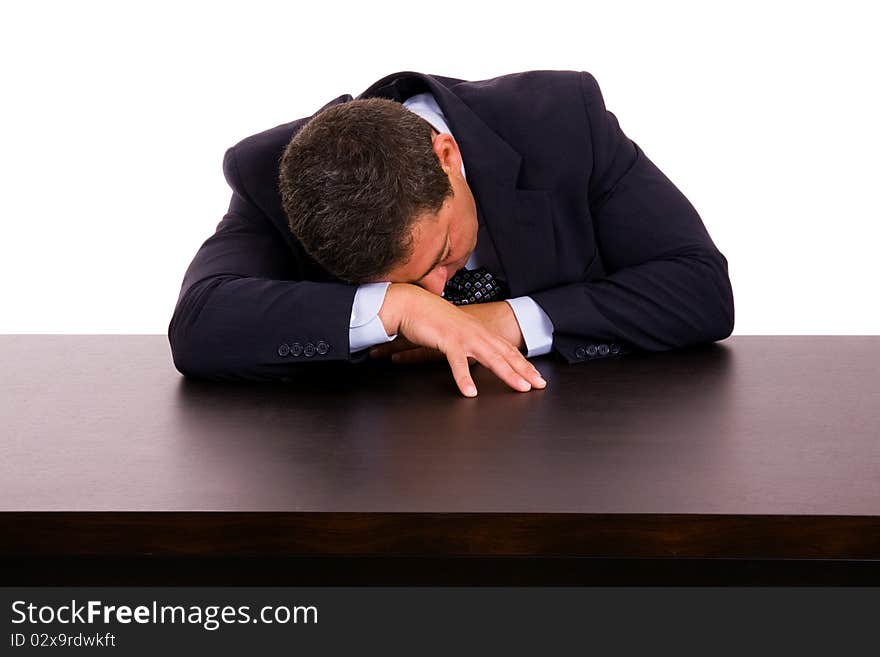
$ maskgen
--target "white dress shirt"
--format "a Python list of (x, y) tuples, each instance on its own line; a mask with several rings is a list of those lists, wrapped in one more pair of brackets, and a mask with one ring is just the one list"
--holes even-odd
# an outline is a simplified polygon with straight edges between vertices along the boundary
[[(378, 315), (390, 282), (359, 284), (354, 297), (350, 322), (350, 353), (395, 339), (397, 335), (388, 336)], [(528, 295), (505, 300), (513, 310), (523, 336), (527, 351), (526, 356), (531, 357), (548, 353), (552, 348), (553, 328), (551, 320), (539, 305)], [(425, 92), (413, 96), (402, 103), (405, 107), (425, 119), (440, 133), (451, 134), (442, 111), (431, 92)], [(468, 270), (484, 266), (497, 275), (501, 273), (496, 253), (484, 225), (480, 224), (476, 246), (465, 266)], [(465, 167), (462, 161), (461, 171), (466, 180)]]

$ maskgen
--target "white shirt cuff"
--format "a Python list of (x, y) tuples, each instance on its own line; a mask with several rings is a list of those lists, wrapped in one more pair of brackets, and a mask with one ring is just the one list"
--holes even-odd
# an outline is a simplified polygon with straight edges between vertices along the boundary
[(354, 297), (349, 326), (349, 351), (352, 353), (374, 345), (384, 343), (395, 339), (398, 335), (388, 336), (378, 314), (384, 301), (385, 295), (390, 282), (359, 284)]
[(549, 317), (537, 303), (529, 295), (505, 300), (511, 307), (519, 324), (527, 350), (526, 356), (530, 357), (542, 355), (550, 352), (552, 348), (553, 336), (553, 325)]

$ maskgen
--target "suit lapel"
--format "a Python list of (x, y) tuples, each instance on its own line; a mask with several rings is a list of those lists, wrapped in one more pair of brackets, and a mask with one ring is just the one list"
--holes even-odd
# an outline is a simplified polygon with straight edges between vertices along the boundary
[(484, 222), (494, 245), (512, 296), (521, 296), (553, 285), (555, 242), (553, 226), (553, 196), (551, 191), (518, 189), (516, 185), (523, 158), (492, 130), (457, 96), (442, 81), (455, 84), (461, 80), (406, 71), (389, 75), (374, 83), (356, 98), (383, 97), (401, 102), (412, 95), (428, 90), (434, 95), (446, 118), (464, 159), (468, 183), (474, 196), (480, 221)]

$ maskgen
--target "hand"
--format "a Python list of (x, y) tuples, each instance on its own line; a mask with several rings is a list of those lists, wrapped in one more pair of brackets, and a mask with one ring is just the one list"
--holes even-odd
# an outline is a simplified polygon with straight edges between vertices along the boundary
[[(510, 305), (504, 301), (458, 306), (461, 310), (475, 317), (486, 327), (507, 340), (521, 350), (526, 346), (517, 318)], [(444, 360), (445, 356), (442, 352), (436, 349), (422, 346), (414, 343), (399, 335), (395, 340), (370, 348), (370, 358), (379, 358), (391, 356), (392, 362), (410, 364)], [(473, 364), (476, 360), (469, 356), (469, 364)]]
[[(401, 335), (392, 341), (370, 348), (369, 355), (371, 359), (390, 358), (393, 364), (414, 364), (446, 360), (445, 354), (437, 349), (414, 344)], [(468, 364), (473, 365), (477, 360), (472, 357), (468, 357)]]
[(389, 286), (379, 315), (387, 333), (397, 333), (406, 340), (408, 345), (416, 345), (440, 351), (448, 361), (459, 389), (465, 396), (475, 396), (477, 392), (469, 370), (472, 358), (487, 367), (514, 389), (525, 392), (534, 387), (543, 388), (546, 384), (536, 369), (525, 358), (514, 344), (486, 327), (471, 311), (465, 312), (464, 307), (455, 306), (443, 298), (415, 285), (395, 283)]

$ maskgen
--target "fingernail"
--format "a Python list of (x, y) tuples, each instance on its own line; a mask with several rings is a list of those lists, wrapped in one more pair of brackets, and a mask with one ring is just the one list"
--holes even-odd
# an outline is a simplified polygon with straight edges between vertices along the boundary
[(469, 385), (465, 387), (465, 394), (470, 397), (476, 396), (477, 392), (476, 388), (472, 385)]
[(539, 376), (538, 379), (538, 383), (543, 386), (544, 385), (546, 385), (546, 380), (542, 378), (544, 377)]

